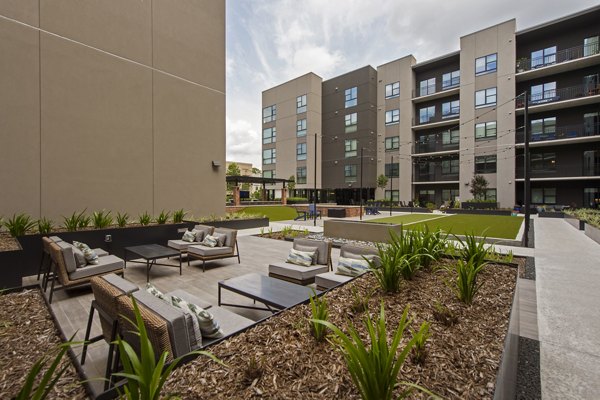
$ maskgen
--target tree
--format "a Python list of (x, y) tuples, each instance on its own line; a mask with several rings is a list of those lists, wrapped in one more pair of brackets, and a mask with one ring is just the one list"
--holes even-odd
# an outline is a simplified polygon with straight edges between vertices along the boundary
[(227, 167), (226, 175), (229, 176), (239, 176), (241, 175), (241, 171), (237, 163), (233, 162)]
[(475, 175), (472, 179), (470, 183), (470, 192), (476, 200), (481, 200), (485, 199), (485, 194), (489, 184), (485, 177), (481, 175)]
[(377, 181), (377, 187), (383, 189), (384, 191), (387, 186), (388, 182), (388, 177), (383, 174), (382, 174), (378, 176)]
[(252, 170), (252, 174), (255, 175), (259, 175), (260, 177), (261, 173), (261, 170), (259, 168), (255, 167), (253, 167)]
[(295, 175), (294, 177), (293, 175), (289, 177), (287, 185), (288, 189), (288, 192), (291, 197), (292, 193), (292, 192), (295, 188), (296, 183), (295, 180)]

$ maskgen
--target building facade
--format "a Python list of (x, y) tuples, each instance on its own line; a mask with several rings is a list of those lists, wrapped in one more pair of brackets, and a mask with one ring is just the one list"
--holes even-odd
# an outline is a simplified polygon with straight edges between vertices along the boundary
[[(593, 206), (600, 202), (600, 138), (599, 123), (600, 101), (600, 60), (599, 35), (600, 7), (595, 7), (526, 30), (516, 31), (516, 20), (510, 20), (461, 37), (459, 50), (421, 63), (411, 55), (381, 65), (372, 73), (375, 78), (376, 123), (373, 137), (377, 166), (364, 169), (364, 186), (374, 188), (376, 177), (381, 174), (388, 176), (388, 186), (367, 194), (368, 198), (383, 198), (406, 202), (413, 200), (439, 205), (457, 199), (463, 201), (471, 199), (470, 182), (475, 175), (483, 175), (489, 183), (485, 196), (486, 200), (497, 201), (500, 207), (510, 207), (524, 200), (524, 171), (525, 91), (528, 99), (527, 129), (530, 141), (531, 200), (533, 204)], [(342, 161), (341, 153), (327, 150), (336, 141), (353, 140), (352, 133), (341, 131), (335, 122), (341, 107), (331, 102), (332, 88), (356, 87), (364, 81), (357, 71), (323, 82), (323, 189), (344, 189), (335, 165)], [(368, 132), (362, 132), (359, 137), (370, 140)], [(336, 196), (336, 201), (347, 202), (348, 198)], [(342, 81), (343, 85), (328, 83)]]
[(48, 2), (24, 1), (0, 1), (0, 193), (0, 215), (26, 212), (36, 218), (43, 216), (59, 221), (61, 216), (85, 209), (90, 211), (105, 209), (137, 215), (145, 211), (152, 213), (183, 208), (198, 216), (224, 213), (225, 191), (225, 2), (97, 2), (66, 0)]

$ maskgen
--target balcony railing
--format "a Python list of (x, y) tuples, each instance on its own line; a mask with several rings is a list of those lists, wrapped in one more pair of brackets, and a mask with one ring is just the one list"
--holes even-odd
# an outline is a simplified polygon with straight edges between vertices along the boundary
[[(598, 136), (600, 135), (600, 122), (593, 122), (581, 124), (545, 127), (543, 132), (530, 132), (530, 141), (532, 142), (549, 140), (568, 139), (583, 137)], [(516, 143), (523, 143), (524, 139), (523, 130), (516, 133)]]
[[(436, 80), (436, 84), (425, 86), (420, 86), (415, 90), (413, 90), (413, 98), (425, 96), (452, 89), (459, 87), (460, 83), (460, 77), (454, 77), (450, 79), (445, 80), (439, 79)], [(441, 81), (441, 85), (437, 83), (437, 80)]]
[(517, 73), (526, 71), (551, 65), (558, 64), (577, 59), (594, 55), (600, 53), (599, 44), (597, 43), (589, 43), (591, 44), (577, 46), (561, 50), (555, 53), (532, 59), (528, 58), (520, 58), (516, 64), (516, 71)]
[(459, 143), (452, 143), (444, 144), (441, 138), (437, 139), (433, 140), (430, 140), (422, 142), (416, 142), (414, 148), (414, 153), (416, 154), (437, 152), (446, 151), (459, 150)]
[[(600, 84), (583, 84), (581, 85), (549, 90), (539, 93), (529, 95), (529, 106), (551, 103), (579, 98), (592, 96), (600, 94)], [(524, 101), (522, 97), (516, 98), (516, 108), (524, 108)]]
[(451, 181), (455, 181), (459, 180), (459, 173), (445, 174), (439, 173), (420, 174), (417, 169), (413, 175), (413, 182), (430, 182)]

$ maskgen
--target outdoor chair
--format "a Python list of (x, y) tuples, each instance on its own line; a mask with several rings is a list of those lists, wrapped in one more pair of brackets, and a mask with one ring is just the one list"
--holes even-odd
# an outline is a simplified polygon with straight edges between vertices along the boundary
[(283, 261), (275, 263), (269, 265), (269, 276), (275, 278), (302, 285), (306, 285), (314, 283), (316, 274), (328, 272), (331, 266), (331, 242), (300, 238), (296, 238), (293, 242), (293, 249), (300, 251), (306, 251), (311, 252), (316, 249), (318, 251), (316, 263), (310, 266), (302, 266)]
[(235, 230), (224, 228), (214, 228), (214, 234), (221, 234), (226, 235), (222, 246), (211, 247), (205, 246), (201, 244), (189, 246), (187, 250), (188, 256), (188, 267), (190, 264), (190, 259), (197, 259), (202, 260), (202, 268), (204, 273), (206, 261), (216, 260), (237, 257), (238, 263), (242, 262), (240, 260), (239, 250), (237, 240), (237, 230)]
[[(315, 282), (318, 290), (327, 290), (350, 281), (356, 277), (341, 275), (333, 271), (329, 271), (327, 272), (316, 275)], [(380, 261), (378, 256), (378, 252), (376, 248), (346, 244), (341, 246), (340, 251), (340, 257), (350, 258), (362, 260), (364, 256), (374, 256), (375, 262), (378, 266)]]
[[(62, 290), (84, 285), (89, 283), (92, 277), (114, 272), (123, 275), (124, 267), (124, 260), (113, 255), (109, 255), (105, 251), (102, 256), (98, 258), (98, 264), (81, 266), (76, 259), (73, 246), (66, 242), (62, 241), (60, 242), (50, 243), (50, 253), (53, 262), (52, 281), (49, 298), (49, 303), (52, 303), (53, 295), (56, 290)], [(61, 287), (56, 287), (57, 280), (60, 283)]]
[(297, 215), (294, 219), (294, 221), (302, 220), (306, 221), (307, 219), (307, 211), (300, 210), (296, 208)]
[(168, 240), (167, 246), (176, 250), (180, 251), (180, 259), (183, 253), (187, 253), (188, 247), (192, 245), (199, 245), (202, 241), (206, 235), (212, 235), (214, 231), (214, 226), (196, 225), (192, 230), (197, 232), (195, 241), (191, 242), (186, 241), (179, 239)]
[(50, 254), (50, 243), (61, 242), (63, 240), (56, 236), (46, 237), (45, 235), (42, 239), (43, 250), (40, 265), (38, 271), (37, 280), (39, 280), (42, 275), (42, 281), (40, 284), (44, 291), (47, 289), (47, 283), (48, 279), (53, 267), (53, 263), (52, 258)]
[(316, 217), (315, 216), (321, 219), (321, 211), (317, 209), (316, 205), (314, 204), (309, 204), (308, 219), (312, 219)]

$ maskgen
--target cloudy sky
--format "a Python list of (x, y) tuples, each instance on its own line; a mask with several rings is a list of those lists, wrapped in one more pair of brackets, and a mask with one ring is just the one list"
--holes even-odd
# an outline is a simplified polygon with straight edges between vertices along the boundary
[(426, 0), (227, 0), (227, 160), (252, 163), (261, 168), (261, 91), (309, 72), (314, 72), (325, 80), (367, 65), (374, 67), (412, 53), (418, 63), (459, 49), (459, 37), (515, 17), (518, 31), (598, 4), (598, 0), (455, 0), (451, 1)]

